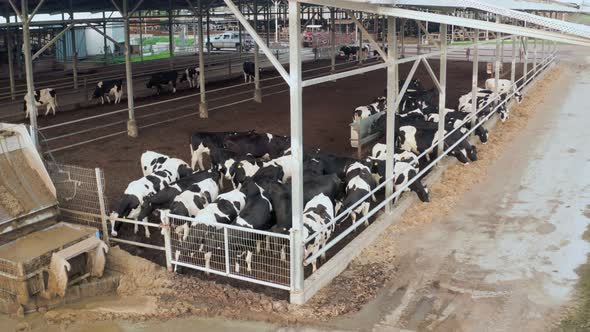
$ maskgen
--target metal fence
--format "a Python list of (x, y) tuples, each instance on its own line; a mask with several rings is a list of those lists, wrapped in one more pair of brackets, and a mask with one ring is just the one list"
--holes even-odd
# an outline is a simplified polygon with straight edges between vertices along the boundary
[(47, 162), (47, 170), (55, 186), (62, 221), (94, 227), (100, 230), (102, 240), (108, 243), (108, 234), (106, 224), (106, 207), (108, 203), (104, 195), (105, 187), (104, 172), (98, 168), (93, 169), (51, 162)]
[[(447, 147), (435, 160), (431, 161), (429, 165), (421, 170), (415, 177), (402, 186), (396, 187), (396, 191), (375, 206), (364, 216), (352, 223), (342, 231), (335, 237), (331, 239), (318, 251), (304, 259), (304, 266), (315, 262), (320, 256), (325, 255), (328, 250), (333, 247), (354, 231), (361, 225), (379, 212), (388, 204), (395, 200), (416, 181), (417, 181), (435, 166), (459, 144), (470, 137), (474, 131), (492, 117), (504, 105), (512, 98), (517, 91), (521, 91), (555, 60), (557, 52), (553, 52), (541, 62), (528, 71), (526, 75), (513, 83), (515, 89), (504, 100), (492, 99), (477, 109), (477, 111), (464, 119), (464, 123), (468, 123), (472, 121), (490, 105), (495, 104), (494, 108), (489, 114), (475, 122), (471, 129), (464, 134), (457, 142)], [(365, 202), (369, 202), (370, 198), (385, 187), (390, 182), (394, 182), (394, 177), (385, 180), (374, 189), (347, 209), (341, 212), (329, 223), (328, 223), (304, 240), (304, 246), (308, 245), (329, 228), (337, 226), (343, 222), (353, 210)], [(438, 147), (438, 141), (418, 156), (418, 159), (425, 157), (430, 152)], [(455, 128), (444, 135), (441, 140), (445, 140), (461, 128)]]
[(197, 221), (196, 219), (172, 215), (166, 215), (171, 229), (170, 252), (172, 258), (171, 262), (173, 266), (181, 266), (219, 275), (286, 290), (290, 290), (291, 272), (291, 245), (290, 236), (217, 223), (213, 224)]

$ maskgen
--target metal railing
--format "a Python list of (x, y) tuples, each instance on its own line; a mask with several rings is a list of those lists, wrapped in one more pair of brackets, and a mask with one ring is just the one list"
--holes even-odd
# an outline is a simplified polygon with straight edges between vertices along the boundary
[(227, 277), (285, 290), (291, 289), (291, 242), (291, 236), (218, 223), (209, 223), (190, 218), (170, 214), (165, 216), (168, 220), (171, 229), (170, 252), (172, 265), (180, 266)]
[[(314, 261), (343, 239), (370, 218), (377, 213), (390, 202), (398, 197), (416, 181), (417, 181), (446, 156), (457, 146), (462, 142), (470, 137), (477, 128), (481, 126), (512, 98), (517, 91), (520, 91), (529, 83), (556, 58), (556, 52), (553, 52), (539, 64), (528, 72), (529, 76), (526, 82), (524, 76), (513, 83), (514, 90), (502, 101), (499, 95), (492, 99), (465, 118), (463, 123), (469, 123), (475, 117), (493, 103), (498, 103), (489, 114), (482, 118), (479, 118), (475, 125), (469, 130), (456, 142), (445, 149), (441, 155), (440, 155), (405, 184), (396, 188), (396, 190), (391, 196), (387, 197), (364, 216), (359, 219), (336, 237), (332, 239), (323, 247), (319, 251), (305, 259), (304, 265), (308, 265)], [(360, 205), (367, 201), (375, 194), (389, 183), (394, 181), (394, 177), (390, 177), (385, 180), (374, 189), (352, 205), (352, 206), (341, 212), (329, 223), (304, 240), (304, 245), (308, 244), (328, 229), (335, 226), (340, 222), (347, 218), (350, 213)], [(438, 146), (438, 141), (420, 154), (417, 159), (420, 159), (424, 157)], [(442, 140), (445, 140), (462, 127), (452, 129), (444, 135)], [(522, 80), (522, 85), (518, 85)]]

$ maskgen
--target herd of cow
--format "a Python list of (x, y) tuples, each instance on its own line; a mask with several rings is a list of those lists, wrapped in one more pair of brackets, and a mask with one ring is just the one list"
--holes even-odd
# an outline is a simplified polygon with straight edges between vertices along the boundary
[[(177, 83), (188, 82), (190, 88), (200, 88), (199, 77), (199, 68), (189, 67), (183, 71), (180, 77), (178, 72), (174, 70), (155, 73), (151, 75), (145, 86), (149, 89), (155, 88), (158, 96), (161, 92), (163, 86), (171, 85), (172, 89), (172, 94), (176, 92)], [(123, 95), (123, 81), (119, 79), (103, 80), (98, 82), (92, 95), (91, 99), (100, 99), (102, 104), (106, 101), (111, 104), (111, 95), (114, 99), (115, 104), (120, 103)], [(37, 108), (46, 107), (45, 117), (51, 113), (55, 116), (58, 105), (57, 100), (57, 93), (55, 89), (50, 88), (35, 90), (34, 97)], [(253, 62), (247, 61), (243, 63), (243, 72), (245, 83), (249, 83), (253, 80), (255, 72), (255, 66)], [(24, 106), (25, 118), (29, 118), (31, 108), (28, 101), (28, 92), (24, 97)]]

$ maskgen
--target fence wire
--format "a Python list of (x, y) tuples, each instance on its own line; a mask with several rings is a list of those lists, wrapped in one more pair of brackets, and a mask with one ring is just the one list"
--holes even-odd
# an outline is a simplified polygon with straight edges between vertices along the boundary
[[(105, 187), (104, 173), (95, 169), (85, 168), (71, 165), (61, 164), (54, 162), (47, 162), (47, 168), (48, 172), (55, 186), (62, 221), (93, 227), (101, 231), (101, 237), (104, 241), (108, 234), (104, 234), (104, 217), (101, 210), (101, 201), (102, 199), (105, 207), (109, 205), (104, 195)], [(102, 184), (100, 189), (98, 183)]]
[(223, 275), (233, 278), (250, 281), (268, 286), (286, 289), (290, 286), (290, 240), (288, 236), (256, 231), (234, 226), (219, 224), (214, 225), (197, 222), (189, 218), (179, 218), (173, 215), (169, 216), (171, 231), (171, 246), (172, 264)]

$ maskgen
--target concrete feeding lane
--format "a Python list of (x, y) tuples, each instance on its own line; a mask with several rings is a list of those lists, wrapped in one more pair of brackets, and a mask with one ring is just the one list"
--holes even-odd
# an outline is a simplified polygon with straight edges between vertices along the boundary
[(537, 331), (549, 328), (560, 320), (560, 309), (571, 300), (577, 279), (576, 268), (585, 263), (590, 246), (582, 237), (589, 224), (590, 190), (590, 147), (587, 143), (589, 136), (586, 126), (590, 121), (590, 100), (582, 97), (590, 93), (590, 56), (576, 56), (563, 62), (561, 75), (553, 85), (542, 106), (491, 166), (488, 175), (467, 193), (449, 215), (427, 226), (415, 228), (395, 240), (400, 251), (398, 260), (415, 259), (411, 271), (400, 271), (400, 279), (411, 280), (404, 285), (393, 285), (370, 305), (381, 313), (363, 311), (335, 325), (343, 327), (355, 320), (359, 329), (383, 331), (398, 329), (433, 331)]

